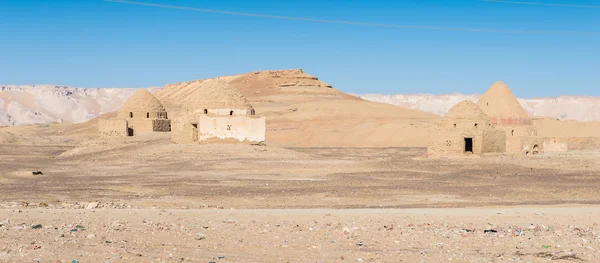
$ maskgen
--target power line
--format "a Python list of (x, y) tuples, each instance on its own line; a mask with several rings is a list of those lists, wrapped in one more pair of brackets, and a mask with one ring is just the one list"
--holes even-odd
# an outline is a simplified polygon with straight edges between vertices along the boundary
[(596, 9), (600, 9), (600, 6), (587, 5), (583, 5), (563, 4), (546, 3), (540, 2), (527, 2), (517, 1), (497, 0), (482, 0), (480, 1), (487, 2), (491, 2), (502, 3), (511, 4), (532, 5), (552, 6), (561, 7), (584, 8)]
[(600, 32), (587, 32), (565, 31), (540, 31), (518, 30), (504, 30), (488, 29), (466, 28), (439, 27), (429, 26), (391, 24), (387, 24), (363, 22), (337, 20), (319, 19), (287, 16), (250, 13), (208, 9), (180, 6), (160, 4), (146, 2), (123, 0), (102, 0), (108, 2), (132, 5), (171, 9), (210, 13), (230, 15), (274, 19), (322, 23), (365, 26), (377, 27), (411, 29), (444, 31), (458, 31), (465, 32), (488, 33), (516, 34), (527, 35), (551, 35), (574, 36), (600, 36)]

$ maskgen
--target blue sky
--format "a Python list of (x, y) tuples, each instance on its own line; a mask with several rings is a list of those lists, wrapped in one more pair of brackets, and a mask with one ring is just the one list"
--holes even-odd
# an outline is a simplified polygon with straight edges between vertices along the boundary
[[(596, 32), (596, 35), (543, 35), (409, 29), (333, 24), (228, 15), (113, 3), (100, 0), (0, 0), (0, 84), (55, 84), (82, 87), (144, 87), (266, 69), (285, 69), (300, 68), (348, 93), (422, 93), (443, 94), (455, 92), (466, 93), (481, 93), (495, 81), (504, 80), (518, 97), (532, 97), (570, 95), (600, 95), (600, 9), (496, 3), (473, 0), (440, 1), (412, 0), (401, 1), (307, 0), (274, 1), (226, 0), (139, 0), (144, 2), (240, 12), (374, 23), (501, 30)], [(598, 1), (548, 0), (544, 3), (600, 5)]]

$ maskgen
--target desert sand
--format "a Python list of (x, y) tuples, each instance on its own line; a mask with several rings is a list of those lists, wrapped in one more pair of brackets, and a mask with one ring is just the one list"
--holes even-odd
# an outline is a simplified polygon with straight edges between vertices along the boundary
[[(548, 262), (595, 262), (600, 256), (600, 176), (600, 149), (591, 149), (525, 156), (499, 154), (428, 157), (426, 145), (430, 130), (440, 119), (438, 115), (363, 100), (346, 94), (301, 71), (266, 71), (242, 75), (168, 85), (155, 93), (170, 115), (181, 109), (192, 91), (200, 85), (216, 85), (223, 80), (239, 89), (260, 114), (267, 117), (267, 146), (232, 144), (174, 144), (169, 133), (153, 133), (131, 137), (99, 138), (96, 118), (82, 123), (0, 127), (0, 262)], [(564, 129), (551, 130), (556, 120), (540, 120), (553, 133), (571, 135), (567, 123), (559, 122)], [(578, 136), (585, 139), (597, 130), (587, 123)], [(113, 112), (100, 118), (116, 117)]]

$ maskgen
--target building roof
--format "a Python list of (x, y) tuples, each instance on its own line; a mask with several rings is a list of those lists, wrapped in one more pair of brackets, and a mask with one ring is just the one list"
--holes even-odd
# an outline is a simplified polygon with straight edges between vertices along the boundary
[(247, 109), (252, 107), (241, 92), (233, 87), (228, 83), (216, 80), (208, 80), (197, 84), (196, 90), (192, 93), (187, 101), (185, 108), (204, 109)]
[(489, 117), (515, 117), (528, 119), (529, 115), (523, 108), (508, 86), (502, 82), (496, 82), (482, 95), (477, 104)]
[(138, 89), (135, 93), (128, 98), (124, 105), (119, 111), (122, 112), (166, 112), (166, 111), (158, 99), (148, 91), (144, 89)]
[(471, 101), (467, 100), (463, 100), (451, 108), (446, 114), (446, 118), (457, 118), (480, 119), (487, 119), (489, 118), (481, 108), (476, 104)]

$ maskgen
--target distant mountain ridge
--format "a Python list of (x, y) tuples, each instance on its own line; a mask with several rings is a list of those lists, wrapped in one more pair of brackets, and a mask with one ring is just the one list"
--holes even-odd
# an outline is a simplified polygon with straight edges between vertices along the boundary
[[(518, 99), (522, 106), (531, 116), (538, 117), (551, 117), (563, 120), (590, 121), (600, 121), (600, 97), (586, 96), (560, 96), (558, 97), (545, 97), (529, 99)], [(407, 95), (403, 94), (392, 95), (372, 94), (352, 94), (366, 100), (395, 105), (412, 109), (416, 109), (444, 116), (451, 107), (463, 100), (478, 101), (481, 95), (477, 94), (466, 94), (455, 93), (446, 95), (418, 94), (411, 94)]]
[[(109, 112), (116, 111), (137, 88), (75, 88), (67, 86), (51, 85), (0, 85), (0, 126), (39, 124), (58, 122), (65, 122), (76, 123), (83, 122)], [(564, 120), (593, 121), (600, 121), (600, 97), (582, 96), (562, 96), (553, 98), (519, 99), (525, 110), (533, 116), (553, 117)], [(454, 105), (463, 100), (477, 101), (481, 95), (470, 95), (455, 93), (444, 95), (418, 94), (403, 95), (355, 94), (353, 95), (369, 101), (391, 104), (411, 109), (416, 109), (442, 116)], [(156, 92), (162, 88), (152, 87), (149, 91)]]

